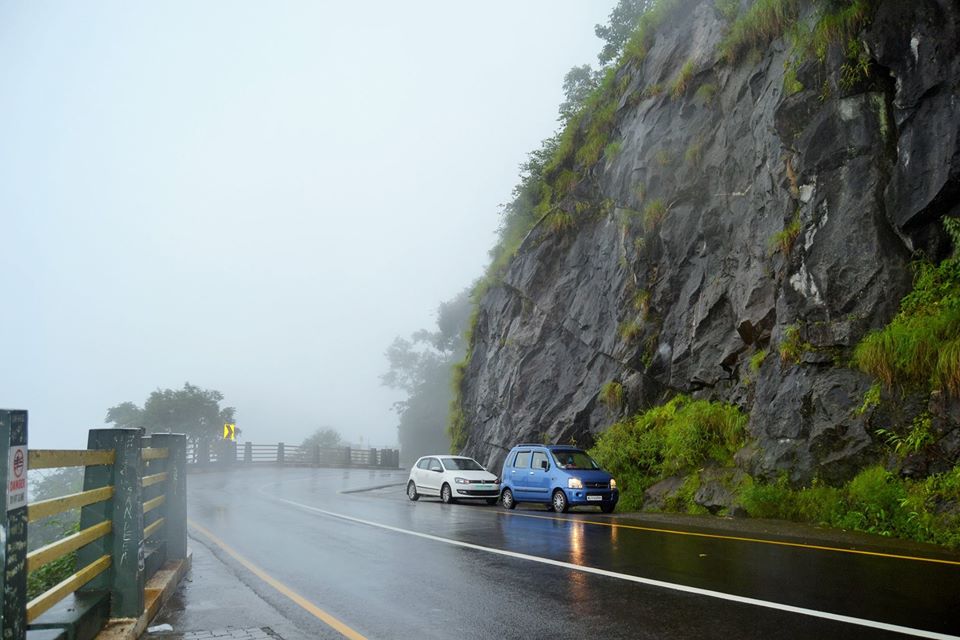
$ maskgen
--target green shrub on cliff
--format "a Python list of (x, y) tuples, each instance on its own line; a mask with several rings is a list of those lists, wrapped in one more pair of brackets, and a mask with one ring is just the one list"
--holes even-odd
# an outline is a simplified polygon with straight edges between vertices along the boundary
[[(901, 302), (900, 311), (885, 328), (869, 333), (854, 350), (854, 362), (861, 370), (877, 378), (887, 387), (904, 387), (940, 389), (955, 396), (960, 396), (960, 260), (955, 239), (955, 254), (936, 265), (924, 260), (916, 263), (914, 288)], [(943, 223), (953, 237), (960, 228), (960, 222), (947, 218)]]
[(617, 478), (622, 493), (621, 510), (635, 510), (641, 506), (645, 489), (660, 479), (686, 469), (693, 469), (709, 460), (730, 465), (734, 453), (744, 445), (746, 417), (733, 405), (692, 399), (681, 394), (664, 404), (615, 424), (600, 436), (590, 454)]
[(745, 13), (735, 20), (720, 46), (721, 54), (728, 63), (735, 62), (752, 49), (764, 48), (771, 42), (782, 35), (788, 26), (795, 22), (799, 14), (800, 0), (756, 0)]
[(622, 384), (615, 380), (611, 380), (602, 386), (598, 397), (605, 406), (612, 412), (617, 412), (623, 407), (624, 401), (624, 392)]

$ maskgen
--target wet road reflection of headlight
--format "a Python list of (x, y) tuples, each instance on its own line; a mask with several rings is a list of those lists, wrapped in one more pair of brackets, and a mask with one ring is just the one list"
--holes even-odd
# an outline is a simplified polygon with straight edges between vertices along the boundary
[(567, 483), (569, 488), (574, 489), (583, 489), (583, 484), (581, 479), (573, 477), (570, 478), (569, 477)]

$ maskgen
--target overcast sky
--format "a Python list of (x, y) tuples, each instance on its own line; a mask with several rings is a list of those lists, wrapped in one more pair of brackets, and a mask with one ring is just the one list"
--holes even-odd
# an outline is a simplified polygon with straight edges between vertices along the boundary
[(434, 326), (436, 307), (482, 274), (498, 222), (498, 204), (508, 200), (521, 160), (555, 129), (563, 75), (574, 64), (593, 63), (600, 46), (592, 27), (607, 17), (615, 0), (562, 0), (303, 2), (53, 2), (4, 0), (0, 5), (0, 332), (0, 407), (29, 409), (32, 447), (83, 447), (88, 427), (102, 427), (107, 407), (129, 400), (140, 405), (152, 390), (190, 383), (223, 391), (247, 440), (296, 443), (320, 424), (335, 426), (349, 440), (395, 446), (397, 421), (390, 404), (399, 397), (378, 383), (387, 366), (383, 352), (395, 336)]

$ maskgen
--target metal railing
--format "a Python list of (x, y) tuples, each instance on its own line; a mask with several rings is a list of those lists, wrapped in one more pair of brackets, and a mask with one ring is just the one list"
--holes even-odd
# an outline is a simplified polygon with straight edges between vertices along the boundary
[(399, 450), (382, 448), (359, 449), (348, 447), (304, 447), (282, 443), (270, 444), (258, 444), (250, 442), (238, 443), (223, 440), (196, 444), (187, 443), (187, 457), (188, 467), (213, 467), (233, 465), (250, 465), (263, 464), (301, 466), (399, 469)]
[[(157, 434), (145, 438), (142, 429), (96, 429), (89, 431), (88, 450), (28, 450), (26, 411), (0, 411), (0, 447), (11, 462), (0, 473), (8, 490), (2, 495), (5, 563), (2, 617), (0, 621), (0, 636), (5, 639), (24, 640), (29, 629), (71, 628), (76, 622), (76, 606), (57, 606), (70, 597), (98, 604), (90, 609), (109, 613), (110, 618), (139, 619), (145, 612), (145, 584), (166, 562), (186, 559), (186, 437), (180, 434)], [(27, 471), (78, 469), (82, 469), (82, 490), (27, 504)], [(28, 552), (28, 524), (64, 514), (76, 514), (80, 510), (75, 530)], [(75, 553), (75, 571), (27, 601), (27, 577)], [(108, 621), (105, 614), (95, 621), (95, 631)], [(73, 629), (67, 636), (80, 638)]]

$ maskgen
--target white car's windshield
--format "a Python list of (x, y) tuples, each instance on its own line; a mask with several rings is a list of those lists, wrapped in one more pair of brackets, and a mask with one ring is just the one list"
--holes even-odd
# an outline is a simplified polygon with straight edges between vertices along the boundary
[(469, 458), (442, 458), (443, 466), (448, 470), (459, 470), (482, 471), (485, 469), (474, 460)]
[(599, 467), (588, 454), (582, 451), (577, 451), (573, 450), (565, 451), (553, 451), (553, 456), (558, 466), (564, 469), (599, 469)]

